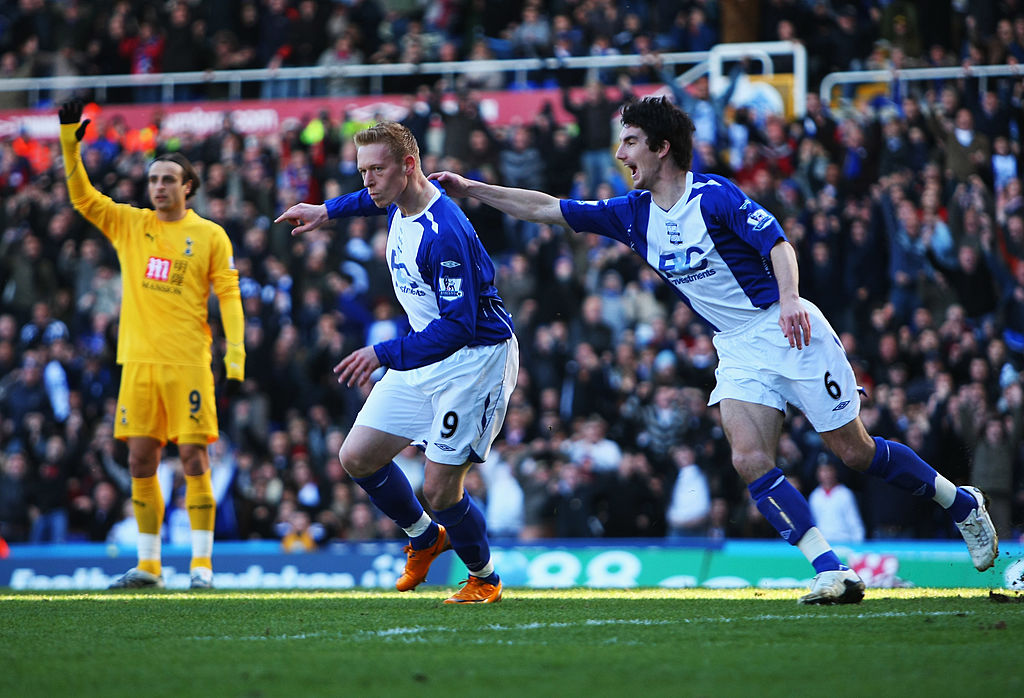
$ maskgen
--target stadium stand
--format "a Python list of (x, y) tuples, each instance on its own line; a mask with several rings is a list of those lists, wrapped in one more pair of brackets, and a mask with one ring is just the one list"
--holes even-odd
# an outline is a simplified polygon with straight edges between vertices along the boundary
[[(698, 142), (695, 169), (733, 177), (779, 219), (800, 253), (803, 294), (832, 317), (868, 395), (861, 414), (872, 433), (906, 442), (954, 482), (975, 484), (987, 492), (1001, 538), (1024, 535), (1024, 388), (1024, 196), (1021, 185), (1024, 82), (1018, 77), (965, 77), (843, 87), (832, 104), (816, 95), (823, 77), (838, 70), (1017, 64), (1024, 56), (1024, 9), (1016, 2), (721, 0), (618, 2), (608, 0), (385, 2), (61, 2), (0, 0), (0, 79), (150, 74), (155, 82), (103, 90), (103, 105), (230, 98), (226, 83), (159, 85), (159, 76), (188, 71), (387, 65), (453, 60), (648, 55), (636, 66), (473, 73), (439, 79), (421, 74), (239, 83), (243, 99), (399, 93), (410, 101), (406, 122), (420, 137), (425, 170), (452, 169), (495, 182), (525, 181), (563, 196), (588, 197), (579, 125), (542, 110), (511, 124), (490, 124), (473, 89), (528, 90), (600, 82), (610, 94), (676, 77), (658, 68), (658, 53), (704, 51), (720, 41), (798, 40), (808, 48), (807, 112), (798, 116), (716, 105), (699, 84), (685, 88), (694, 114), (709, 112), (715, 138)], [(224, 225), (234, 245), (247, 323), (248, 376), (240, 396), (218, 396), (223, 436), (213, 450), (218, 539), (288, 539), (309, 548), (328, 541), (400, 537), (392, 522), (377, 520), (341, 468), (336, 452), (364, 396), (335, 382), (330, 369), (346, 351), (408, 329), (391, 294), (379, 221), (355, 220), (296, 239), (271, 220), (294, 200), (316, 201), (359, 186), (349, 135), (363, 123), (349, 113), (325, 111), (266, 135), (244, 135), (229, 124), (203, 137), (162, 133), (159, 118), (141, 128), (104, 118), (85, 152), (92, 182), (116, 200), (145, 206), (145, 164), (156, 153), (179, 149), (203, 169), (197, 212)], [(709, 512), (693, 535), (774, 538), (733, 472), (716, 410), (704, 406), (714, 380), (710, 332), (622, 247), (540, 226), (522, 226), (470, 201), (465, 209), (500, 267), (498, 285), (515, 319), (523, 366), (504, 429), (490, 458), (468, 482), (498, 537), (666, 537), (671, 494), (683, 465), (673, 445), (687, 443), (708, 485)], [(112, 438), (119, 272), (108, 242), (71, 210), (53, 143), (23, 132), (0, 136), (0, 531), (9, 543), (107, 539), (122, 516), (128, 483), (123, 446)], [(958, 537), (936, 510), (841, 468), (838, 477), (855, 495), (868, 539)], [(820, 464), (834, 460), (801, 415), (788, 418), (778, 464), (808, 495)], [(0, 109), (48, 109), (66, 94), (58, 91), (0, 90)], [(172, 522), (184, 478), (171, 457), (162, 469)], [(626, 187), (610, 166), (599, 193)], [(412, 449), (398, 463), (414, 475), (418, 456)], [(456, 112), (440, 104), (457, 93)]]

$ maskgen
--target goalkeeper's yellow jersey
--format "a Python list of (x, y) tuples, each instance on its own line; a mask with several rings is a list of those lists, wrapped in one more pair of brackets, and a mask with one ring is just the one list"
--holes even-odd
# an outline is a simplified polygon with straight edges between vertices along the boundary
[(69, 192), (73, 206), (112, 242), (121, 266), (123, 295), (118, 336), (117, 363), (137, 362), (179, 365), (211, 366), (211, 332), (208, 322), (208, 303), (211, 286), (218, 297), (223, 314), (226, 305), (236, 304), (241, 317), (238, 274), (234, 267), (231, 242), (223, 228), (188, 209), (183, 219), (173, 222), (160, 221), (155, 211), (117, 203), (94, 188), (84, 173), (77, 146), (64, 141), (64, 156), (67, 164)]

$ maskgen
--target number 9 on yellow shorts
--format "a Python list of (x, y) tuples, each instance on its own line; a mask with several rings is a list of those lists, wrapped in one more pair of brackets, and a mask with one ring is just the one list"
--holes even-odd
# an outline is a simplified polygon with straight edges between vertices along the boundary
[(212, 370), (207, 366), (162, 365), (141, 363), (126, 363), (123, 367), (113, 434), (119, 439), (134, 437), (151, 437), (164, 443), (171, 441), (178, 443), (212, 443), (218, 439), (218, 427)]

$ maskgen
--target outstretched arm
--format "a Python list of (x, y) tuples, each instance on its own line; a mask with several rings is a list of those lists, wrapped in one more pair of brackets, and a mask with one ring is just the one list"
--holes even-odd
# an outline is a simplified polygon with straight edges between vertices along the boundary
[(137, 229), (134, 217), (141, 211), (127, 204), (117, 204), (109, 197), (99, 192), (91, 183), (83, 163), (80, 143), (91, 120), (82, 118), (84, 103), (77, 98), (63, 103), (59, 110), (60, 129), (59, 136), (63, 159), (67, 191), (72, 206), (87, 220), (102, 232), (104, 236), (117, 246), (121, 237)]
[(377, 206), (370, 196), (366, 188), (357, 191), (332, 198), (321, 204), (298, 203), (292, 206), (279, 216), (274, 222), (287, 221), (293, 225), (292, 235), (296, 235), (316, 229), (331, 219), (358, 216), (369, 216), (386, 215), (388, 207), (381, 208)]
[(63, 103), (58, 112), (60, 127), (60, 140), (69, 195), (72, 202), (85, 200), (92, 188), (81, 160), (80, 142), (84, 136), (90, 119), (81, 120), (84, 104), (80, 99), (73, 99)]
[(497, 186), (469, 179), (448, 171), (429, 174), (429, 179), (438, 181), (452, 197), (472, 197), (505, 213), (519, 219), (552, 225), (567, 225), (561, 211), (560, 200), (543, 192), (530, 190)]
[(296, 235), (316, 229), (328, 220), (328, 213), (326, 204), (317, 204), (299, 203), (290, 207), (276, 219), (275, 223), (286, 221), (293, 225), (292, 235)]

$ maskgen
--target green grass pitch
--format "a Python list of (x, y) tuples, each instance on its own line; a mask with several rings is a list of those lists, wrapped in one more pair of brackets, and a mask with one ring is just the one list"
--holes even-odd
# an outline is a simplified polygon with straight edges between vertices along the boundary
[(376, 696), (422, 698), (434, 696), (530, 696), (647, 698), (651, 696), (899, 696), (1024, 695), (1024, 595), (975, 589), (870, 590), (861, 605), (810, 608), (795, 603), (800, 590), (544, 590), (508, 589), (502, 603), (467, 607), (441, 604), (450, 589), (423, 586), (412, 593), (373, 591), (317, 592), (268, 591), (40, 593), (0, 592), (0, 696)]

